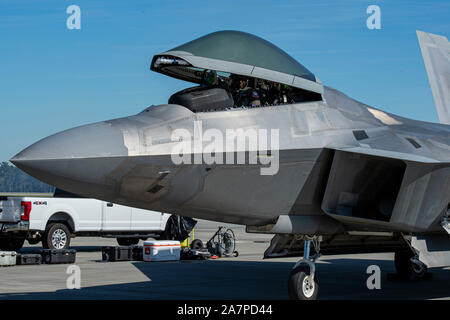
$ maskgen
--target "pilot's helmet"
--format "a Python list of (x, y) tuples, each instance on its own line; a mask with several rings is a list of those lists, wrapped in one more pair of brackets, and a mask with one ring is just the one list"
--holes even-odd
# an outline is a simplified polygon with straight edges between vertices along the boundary
[(244, 88), (248, 86), (248, 79), (244, 77), (240, 76), (242, 77), (239, 77), (238, 81), (239, 87), (242, 87), (243, 85)]
[(233, 74), (231, 74), (229, 78), (230, 78), (231, 82), (231, 87), (239, 89), (240, 87), (241, 80), (246, 82), (248, 80), (244, 77), (239, 75)]

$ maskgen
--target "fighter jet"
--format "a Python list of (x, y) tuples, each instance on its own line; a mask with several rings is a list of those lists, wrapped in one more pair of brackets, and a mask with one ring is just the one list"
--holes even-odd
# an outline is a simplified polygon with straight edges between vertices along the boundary
[(304, 255), (293, 268), (288, 281), (289, 294), (292, 299), (316, 299), (318, 291), (315, 261), (322, 253), (395, 251), (396, 272), (405, 277), (423, 277), (428, 268), (450, 265), (450, 102), (449, 94), (450, 64), (450, 45), (446, 37), (421, 32), (417, 32), (440, 123), (432, 123), (404, 118), (362, 103), (322, 83), (316, 75), (272, 43), (251, 34), (235, 31), (218, 31), (154, 56), (149, 67), (153, 71), (196, 84), (172, 95), (167, 104), (150, 106), (136, 115), (73, 128), (42, 139), (16, 155), (11, 162), (34, 177), (64, 190), (114, 203), (216, 221), (246, 225), (247, 232), (275, 234), (264, 256)]

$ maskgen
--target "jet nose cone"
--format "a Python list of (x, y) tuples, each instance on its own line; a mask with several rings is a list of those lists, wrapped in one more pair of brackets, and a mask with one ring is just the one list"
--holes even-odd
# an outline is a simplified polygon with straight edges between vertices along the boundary
[(57, 159), (67, 159), (127, 155), (127, 149), (124, 145), (122, 130), (106, 122), (100, 122), (66, 130), (43, 139), (28, 147), (15, 156), (11, 161), (19, 163), (26, 161)]
[(102, 185), (105, 181), (105, 175), (111, 166), (116, 165), (123, 157), (128, 155), (128, 150), (124, 144), (123, 133), (120, 126), (115, 125), (111, 122), (101, 122), (71, 129), (61, 132), (43, 139), (25, 149), (10, 160), (15, 165), (32, 176), (51, 185), (73, 192), (77, 191), (72, 186), (76, 189), (78, 184), (81, 188), (81, 181), (85, 184)]

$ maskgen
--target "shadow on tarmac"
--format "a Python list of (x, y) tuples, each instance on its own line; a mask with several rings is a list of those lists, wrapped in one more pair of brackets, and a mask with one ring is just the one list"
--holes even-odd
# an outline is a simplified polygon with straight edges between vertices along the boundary
[[(149, 281), (87, 287), (77, 290), (58, 290), (54, 292), (0, 294), (0, 299), (158, 299), (275, 299), (288, 299), (287, 290), (287, 281), (290, 270), (293, 266), (293, 262), (267, 261), (241, 261), (221, 259), (222, 260), (165, 262), (148, 263), (144, 262), (132, 262), (132, 265), (149, 278)], [(442, 269), (432, 269), (433, 276), (426, 280), (409, 282), (387, 280), (389, 274), (395, 272), (392, 261), (384, 260), (344, 259), (332, 259), (328, 260), (324, 257), (322, 261), (327, 262), (317, 264), (318, 283), (320, 288), (318, 299), (324, 300), (331, 299), (367, 299), (372, 300), (381, 299), (385, 300), (398, 299), (424, 299), (445, 298), (450, 295), (450, 271)], [(378, 265), (381, 269), (381, 290), (369, 290), (365, 284), (369, 276), (366, 272), (368, 265)], [(103, 272), (109, 272), (106, 263)]]

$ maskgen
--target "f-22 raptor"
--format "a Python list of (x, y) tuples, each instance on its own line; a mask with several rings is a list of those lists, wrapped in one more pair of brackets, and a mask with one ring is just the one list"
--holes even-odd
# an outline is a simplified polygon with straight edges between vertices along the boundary
[(16, 155), (11, 162), (34, 177), (69, 192), (120, 204), (209, 220), (246, 225), (247, 232), (275, 234), (264, 256), (304, 255), (293, 268), (288, 281), (291, 299), (316, 299), (318, 291), (315, 261), (321, 253), (394, 251), (396, 271), (404, 277), (423, 277), (428, 268), (450, 265), (450, 46), (446, 37), (417, 31), (418, 37), (440, 123), (431, 123), (404, 118), (361, 103), (324, 84), (309, 70), (275, 45), (254, 35), (236, 31), (218, 31), (153, 56), (150, 70), (197, 84), (170, 96), (168, 104), (151, 106), (136, 115), (73, 128), (42, 139)]

